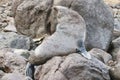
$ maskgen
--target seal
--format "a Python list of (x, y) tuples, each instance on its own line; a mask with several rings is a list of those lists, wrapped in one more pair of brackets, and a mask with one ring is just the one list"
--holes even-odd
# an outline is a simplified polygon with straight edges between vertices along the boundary
[(56, 15), (57, 20), (58, 24), (57, 24), (55, 32), (50, 36), (43, 41), (35, 50), (35, 53), (30, 55), (29, 59), (29, 63), (27, 68), (26, 71), (26, 76), (31, 76), (29, 77), (33, 78), (34, 71), (34, 67), (35, 65), (39, 65), (44, 63), (49, 59), (55, 56), (63, 56), (73, 53), (77, 52), (83, 55), (85, 58), (90, 59), (91, 59), (91, 55), (87, 52), (84, 44), (86, 36), (86, 27), (84, 19), (80, 16), (77, 12), (67, 8), (67, 7), (58, 6), (54, 6), (53, 9)]

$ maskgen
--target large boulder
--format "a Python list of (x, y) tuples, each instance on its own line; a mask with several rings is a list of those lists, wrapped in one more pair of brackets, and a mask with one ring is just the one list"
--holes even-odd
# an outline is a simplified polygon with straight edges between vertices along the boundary
[(35, 73), (36, 80), (110, 80), (110, 78), (108, 70), (105, 64), (104, 64), (96, 58), (93, 57), (91, 60), (89, 60), (85, 58), (79, 54), (73, 53), (75, 54), (71, 54), (66, 57), (55, 57), (53, 58), (43, 65), (38, 67), (36, 70), (36, 75)]
[(54, 4), (57, 5), (67, 6), (68, 7), (78, 12), (84, 19), (86, 23), (87, 29), (87, 33), (86, 44), (88, 49), (95, 48), (97, 48), (107, 50), (109, 47), (110, 41), (111, 43), (112, 33), (114, 26), (113, 16), (111, 11), (109, 7), (106, 5), (105, 4), (103, 1), (104, 0), (73, 0), (75, 1), (71, 0), (54, 0)]
[(13, 4), (13, 8), (14, 16), (15, 20), (15, 24), (18, 32), (25, 35), (33, 37), (39, 37), (37, 36), (41, 37), (42, 36), (47, 32), (45, 31), (46, 21), (50, 12), (50, 9), (52, 5), (52, 0), (26, 0), (22, 1), (24, 0), (20, 0), (15, 2), (19, 4), (18, 5), (15, 5), (15, 9)]

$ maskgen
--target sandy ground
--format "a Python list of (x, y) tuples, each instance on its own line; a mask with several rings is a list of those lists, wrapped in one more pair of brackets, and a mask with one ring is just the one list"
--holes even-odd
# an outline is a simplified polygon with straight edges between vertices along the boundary
[(105, 2), (106, 3), (112, 5), (116, 4), (120, 4), (120, 0), (104, 0)]

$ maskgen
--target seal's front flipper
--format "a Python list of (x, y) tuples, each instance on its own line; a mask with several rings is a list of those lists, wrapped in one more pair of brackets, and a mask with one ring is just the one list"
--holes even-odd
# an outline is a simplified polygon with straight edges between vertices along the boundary
[(30, 64), (28, 61), (26, 68), (26, 76), (27, 76), (33, 79), (34, 80), (34, 75), (35, 69), (33, 64)]

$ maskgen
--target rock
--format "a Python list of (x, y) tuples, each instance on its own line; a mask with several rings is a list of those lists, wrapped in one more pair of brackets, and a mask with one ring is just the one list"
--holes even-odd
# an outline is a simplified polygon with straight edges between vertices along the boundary
[(113, 80), (120, 80), (120, 74), (119, 76), (120, 72), (120, 61), (119, 63), (114, 66), (114, 67), (110, 69), (110, 75), (112, 79)]
[(116, 18), (114, 20), (115, 29), (120, 30), (120, 20)]
[(106, 64), (108, 64), (109, 61), (112, 60), (112, 56), (108, 53), (100, 49), (94, 48), (88, 52), (90, 53), (95, 57), (101, 61)]
[[(120, 53), (120, 37), (118, 37), (118, 38), (112, 41), (112, 43), (111, 52), (110, 50), (112, 57), (113, 55), (113, 59), (116, 61), (118, 61), (119, 57), (117, 56), (120, 56), (119, 51)], [(118, 57), (118, 58), (117, 59), (117, 57)]]
[(7, 25), (3, 30), (6, 32), (8, 31), (9, 32), (17, 32), (14, 22), (14, 19), (12, 17), (10, 18), (9, 19), (8, 27)]
[(118, 37), (118, 38), (112, 41), (112, 48), (111, 53), (113, 57), (113, 59), (118, 61), (119, 58), (116, 57), (120, 56), (119, 52), (120, 54), (120, 37)]
[(5, 74), (5, 76), (3, 76), (1, 80), (25, 80), (26, 79), (25, 76), (18, 73), (8, 73), (10, 74)]
[(113, 8), (112, 11), (113, 9), (114, 18), (118, 18), (120, 21), (120, 9)]
[[(15, 53), (14, 49), (6, 48), (5, 49), (1, 49), (0, 52), (0, 69), (6, 73), (6, 74), (11, 73), (19, 73), (23, 75), (25, 75), (25, 69), (27, 61), (25, 58), (20, 55), (16, 53)], [(12, 79), (15, 80), (17, 79)]]
[(120, 48), (117, 48), (113, 49), (111, 53), (113, 57), (114, 60), (118, 62), (120, 61), (119, 56), (120, 58)]
[(0, 70), (0, 79), (6, 74), (4, 72)]
[(112, 41), (112, 45), (113, 49), (115, 49), (120, 48), (120, 37), (118, 37), (118, 38)]
[(118, 0), (104, 0), (104, 2), (110, 6), (114, 6), (120, 3), (120, 1)]
[(14, 53), (18, 54), (23, 57), (27, 59), (29, 59), (27, 58), (31, 55), (29, 54), (32, 53), (32, 51), (30, 51), (22, 49), (14, 49)]
[(117, 18), (115, 18), (114, 21), (114, 28), (113, 35), (113, 39), (115, 39), (119, 37), (120, 35), (120, 20)]
[(120, 71), (119, 72), (120, 68), (120, 37), (112, 41), (112, 43), (113, 49), (111, 53), (115, 62), (117, 63), (115, 64), (114, 64), (110, 70), (110, 75), (112, 79), (113, 80), (120, 80), (120, 75), (119, 77)]
[(120, 71), (120, 37), (112, 41), (112, 43), (113, 49), (111, 53), (113, 57), (114, 61), (116, 61), (116, 65), (115, 63), (114, 66), (112, 66), (111, 70), (110, 68), (110, 73), (112, 80), (120, 80), (120, 75), (119, 77)]
[(2, 7), (0, 7), (0, 13), (1, 15), (4, 11), (4, 8)]
[(17, 7), (25, 0), (13, 0), (12, 5), (12, 9), (11, 10), (14, 17), (15, 17), (16, 13), (16, 11)]
[(59, 5), (66, 6), (78, 12), (84, 19), (86, 23), (87, 29), (87, 35), (86, 44), (88, 48), (88, 49), (97, 48), (101, 49), (106, 50), (109, 48), (109, 45), (112, 39), (112, 32), (114, 27), (113, 24), (114, 26), (113, 16), (111, 12), (111, 9), (106, 5), (105, 4), (102, 0), (74, 0), (76, 1), (70, 0), (58, 0), (54, 1), (55, 6), (56, 5)]
[(50, 11), (50, 9), (52, 5), (52, 0), (23, 0), (25, 1), (20, 0), (17, 2), (22, 1), (20, 5), (18, 5), (16, 9), (13, 11), (16, 12), (15, 17), (15, 21), (16, 27), (18, 32), (25, 35), (33, 37), (40, 37), (42, 36), (47, 32), (45, 31), (46, 21), (48, 17), (48, 15)]
[(27, 50), (31, 48), (32, 44), (31, 46), (32, 42), (32, 40), (28, 37), (21, 35), (19, 35), (13, 32), (0, 32), (0, 46), (1, 44), (0, 48), (4, 48), (7, 47), (12, 48), (23, 49), (27, 49)]
[(12, 0), (4, 0), (0, 1), (0, 29), (1, 29), (5, 28), (8, 24), (8, 19), (7, 21), (8, 16), (11, 16), (11, 6)]
[(90, 60), (89, 60), (85, 58), (79, 54), (71, 54), (66, 57), (55, 57), (53, 58), (43, 65), (37, 68), (36, 73), (36, 80), (110, 80), (110, 79), (109, 75), (108, 70), (105, 64), (102, 63), (102, 62), (95, 58), (94, 57)]
[(113, 32), (113, 36), (112, 40), (116, 39), (116, 38), (120, 37), (120, 31), (116, 29), (115, 28)]

